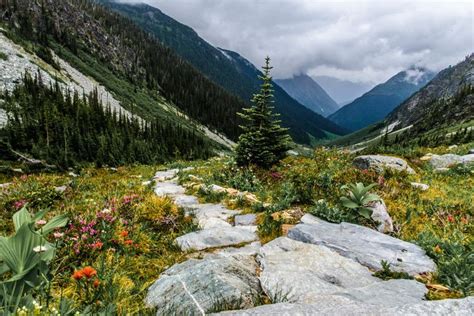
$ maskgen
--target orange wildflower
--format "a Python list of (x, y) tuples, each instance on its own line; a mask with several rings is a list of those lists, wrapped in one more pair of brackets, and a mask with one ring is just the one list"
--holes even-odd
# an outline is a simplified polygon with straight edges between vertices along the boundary
[(77, 270), (73, 272), (72, 278), (75, 279), (77, 281), (78, 281), (84, 277), (84, 274), (82, 270)]
[(97, 279), (96, 279), (93, 284), (94, 287), (97, 288), (99, 287), (100, 283), (101, 282)]
[(128, 245), (132, 245), (133, 244), (133, 240), (126, 240), (125, 239), (124, 244)]
[(127, 237), (129, 233), (127, 232), (129, 231), (122, 231), (120, 234), (121, 237)]
[(82, 271), (83, 275), (89, 279), (92, 277), (97, 275), (97, 271), (93, 268), (89, 266), (88, 266), (82, 269)]

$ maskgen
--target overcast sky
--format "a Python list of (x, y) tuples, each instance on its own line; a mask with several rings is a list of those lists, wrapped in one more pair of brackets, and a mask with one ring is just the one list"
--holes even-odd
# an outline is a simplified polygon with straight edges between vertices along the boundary
[(165, 13), (196, 30), (198, 34), (213, 45), (236, 51), (256, 65), (262, 64), (265, 55), (271, 55), (274, 67), (274, 78), (286, 78), (302, 72), (315, 76), (325, 75), (356, 82), (379, 83), (411, 65), (425, 66), (434, 70), (439, 70), (451, 64), (455, 64), (474, 51), (474, 1), (386, 0), (349, 1), (285, 0), (141, 0), (160, 9)]

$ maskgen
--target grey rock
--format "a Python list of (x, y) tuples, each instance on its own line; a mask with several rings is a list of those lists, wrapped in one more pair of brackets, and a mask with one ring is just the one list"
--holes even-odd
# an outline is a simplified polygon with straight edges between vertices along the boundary
[(225, 193), (226, 191), (227, 190), (223, 187), (215, 184), (211, 184), (213, 185), (208, 186), (208, 188), (211, 192), (220, 193)]
[(368, 169), (373, 170), (378, 173), (383, 173), (385, 169), (389, 169), (395, 171), (404, 171), (410, 174), (414, 174), (415, 172), (408, 164), (405, 160), (397, 157), (386, 156), (380, 155), (364, 155), (356, 157), (353, 161), (353, 165), (358, 168), (364, 170)]
[(172, 179), (176, 177), (179, 171), (179, 169), (171, 169), (167, 170), (161, 171), (156, 172), (154, 177), (155, 181), (164, 181)]
[(372, 276), (370, 270), (355, 261), (340, 255), (336, 252), (324, 246), (309, 244), (297, 241), (284, 237), (280, 237), (264, 245), (260, 250), (257, 259), (261, 265), (262, 271), (259, 278), (263, 289), (273, 302), (317, 303), (324, 296), (329, 295), (347, 298), (353, 301), (384, 306), (396, 306), (412, 302), (419, 302), (424, 296), (427, 290), (423, 284), (412, 280), (396, 280), (384, 281)]
[(432, 167), (437, 169), (442, 168), (448, 168), (455, 165), (460, 164), (466, 164), (473, 163), (474, 161), (474, 154), (468, 154), (463, 156), (452, 154), (447, 154), (443, 155), (432, 155), (430, 161), (429, 159), (429, 163)]
[(252, 242), (258, 240), (256, 233), (256, 226), (253, 230), (240, 227), (214, 227), (186, 234), (175, 239), (175, 241), (180, 248), (184, 251), (197, 250), (202, 250), (212, 248), (231, 246)]
[(166, 182), (157, 182), (157, 183), (154, 190), (156, 195), (164, 197), (164, 196), (168, 196), (181, 195), (185, 193), (185, 189), (184, 188), (173, 181), (168, 181)]
[(468, 152), (468, 154), (474, 154), (474, 147), (472, 150), (471, 148)]
[(410, 183), (412, 187), (418, 189), (422, 191), (425, 191), (429, 189), (429, 185), (421, 183), (413, 182)]
[(143, 186), (147, 186), (151, 184), (153, 182), (149, 180), (146, 181), (143, 181), (142, 184)]
[(303, 224), (299, 224), (289, 231), (288, 237), (292, 239), (313, 244), (326, 246), (334, 250), (343, 256), (354, 260), (367, 267), (378, 270), (381, 269), (381, 261), (384, 260), (391, 264), (391, 269), (398, 271), (404, 271), (411, 275), (416, 275), (425, 272), (431, 272), (435, 271), (436, 267), (435, 263), (428, 257), (423, 249), (414, 244), (403, 241), (362, 226), (348, 223), (335, 224), (326, 222), (306, 213), (302, 220)]
[(254, 307), (261, 293), (260, 285), (256, 276), (257, 264), (252, 256), (229, 257), (210, 255), (201, 260), (193, 259), (173, 266), (162, 274), (158, 280), (150, 287), (145, 301), (148, 306), (157, 308), (157, 315), (201, 315), (224, 308), (229, 309), (241, 309)]
[(236, 215), (234, 218), (234, 222), (235, 226), (240, 226), (255, 225), (256, 223), (256, 214), (246, 214), (244, 215)]
[(395, 307), (384, 307), (341, 300), (331, 297), (323, 297), (318, 303), (312, 304), (279, 303), (279, 304), (264, 305), (250, 309), (221, 312), (219, 315), (251, 316), (256, 315), (289, 316), (299, 316), (322, 315), (328, 316), (339, 315), (357, 315), (378, 316), (387, 315), (404, 316), (408, 315), (415, 316), (423, 316), (427, 315), (442, 316), (448, 315), (457, 316), (471, 316), (474, 312), (474, 298), (470, 297), (459, 299), (452, 299), (436, 301), (426, 301), (414, 304), (407, 304)]
[(191, 195), (187, 195), (184, 194), (180, 195), (176, 195), (174, 198), (175, 204), (179, 207), (183, 208), (186, 211), (190, 211), (194, 210), (198, 206), (199, 202), (197, 197)]
[(450, 169), (448, 168), (435, 168), (434, 171), (436, 173), (445, 173), (450, 171)]
[(195, 206), (194, 210), (190, 211), (194, 215), (198, 225), (201, 229), (205, 229), (215, 227), (228, 227), (232, 226), (229, 222), (229, 218), (235, 215), (239, 214), (239, 212), (235, 210), (231, 210), (227, 208), (220, 204), (200, 204)]
[(381, 201), (377, 201), (368, 206), (368, 208), (372, 210), (372, 214), (371, 217), (377, 224), (378, 222), (377, 230), (380, 232), (384, 233), (388, 233), (393, 232), (393, 223), (392, 219), (389, 214), (386, 206), (383, 200)]

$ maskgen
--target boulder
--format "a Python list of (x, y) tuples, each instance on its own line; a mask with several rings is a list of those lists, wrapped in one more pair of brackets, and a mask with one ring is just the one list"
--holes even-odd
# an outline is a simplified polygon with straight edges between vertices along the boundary
[(358, 225), (347, 223), (336, 224), (327, 222), (319, 219), (307, 213), (302, 219), (303, 224), (299, 224), (289, 231), (288, 237), (295, 240), (319, 245), (323, 245), (334, 250), (345, 257), (350, 258), (363, 265), (372, 269), (381, 270), (381, 261), (384, 260), (391, 264), (391, 270), (406, 272), (411, 275), (415, 275), (426, 272), (433, 272), (437, 269), (435, 263), (428, 257), (423, 249), (418, 246), (378, 232), (372, 229)]
[(244, 215), (236, 215), (234, 218), (234, 222), (235, 226), (242, 226), (255, 225), (257, 219), (256, 214), (246, 214)]
[(372, 170), (378, 173), (383, 173), (387, 169), (394, 171), (404, 171), (410, 174), (414, 174), (415, 172), (408, 164), (405, 160), (397, 157), (378, 155), (365, 155), (356, 157), (353, 161), (353, 165), (358, 168), (364, 170)]
[(64, 186), (59, 186), (54, 188), (55, 192), (60, 193), (64, 193), (66, 191), (67, 187), (66, 185), (62, 185)]
[(462, 156), (453, 154), (447, 154), (443, 155), (432, 155), (430, 160), (429, 161), (430, 165), (434, 168), (438, 169), (439, 168), (448, 168), (455, 165), (460, 164), (466, 164), (473, 163), (474, 161), (474, 154), (470, 154)]
[(172, 179), (176, 177), (178, 172), (179, 172), (179, 169), (168, 169), (170, 170), (159, 171), (155, 173), (154, 180), (160, 182)]
[(239, 245), (240, 244), (249, 243), (258, 240), (256, 232), (256, 226), (252, 226), (252, 229), (241, 227), (226, 227), (221, 226), (217, 227), (214, 227), (186, 234), (175, 239), (175, 241), (182, 251), (201, 250), (222, 247)]
[(378, 201), (374, 202), (367, 207), (372, 210), (371, 218), (377, 223), (377, 230), (382, 233), (389, 233), (393, 232), (393, 223), (392, 219), (389, 214), (386, 206), (383, 200), (382, 201)]
[(444, 315), (469, 316), (473, 314), (474, 308), (474, 298), (470, 297), (459, 299), (450, 299), (434, 301), (426, 301), (393, 307), (382, 307), (377, 305), (363, 304), (342, 299), (334, 299), (334, 297), (325, 297), (315, 304), (307, 304), (283, 303), (259, 306), (251, 309), (222, 312), (218, 315), (251, 316), (263, 315), (282, 316), (336, 315), (358, 315), (375, 316), (386, 315), (403, 316), (410, 315), (414, 316), (437, 315), (441, 316)]
[(213, 185), (208, 186), (208, 190), (215, 193), (226, 193), (226, 189), (223, 187), (215, 184), (211, 184)]
[(257, 259), (260, 263), (262, 271), (259, 277), (263, 291), (267, 294), (274, 303), (287, 301), (297, 303), (309, 304), (318, 302), (324, 296), (330, 295), (336, 297), (348, 298), (352, 301), (383, 306), (396, 306), (408, 303), (415, 303), (422, 300), (427, 291), (426, 287), (422, 283), (412, 280), (394, 280), (384, 281), (373, 276), (369, 269), (355, 261), (340, 255), (336, 252), (324, 246), (309, 244), (297, 241), (284, 237), (280, 237), (264, 245), (260, 250)]
[(410, 183), (413, 188), (418, 189), (422, 191), (425, 191), (429, 189), (429, 185), (421, 183), (413, 182)]
[(468, 152), (468, 154), (474, 154), (474, 147), (472, 150), (471, 148)]
[(198, 207), (199, 203), (198, 198), (194, 196), (190, 195), (182, 194), (183, 195), (178, 195), (174, 197), (174, 201), (177, 206), (189, 212), (194, 210)]
[(163, 273), (160, 277), (149, 289), (145, 301), (148, 306), (157, 308), (157, 315), (203, 315), (209, 312), (214, 312), (224, 309), (241, 309), (254, 307), (261, 293), (259, 282), (256, 276), (257, 265), (253, 257), (249, 256), (229, 257), (210, 255), (201, 260), (190, 259), (182, 263), (174, 265)]

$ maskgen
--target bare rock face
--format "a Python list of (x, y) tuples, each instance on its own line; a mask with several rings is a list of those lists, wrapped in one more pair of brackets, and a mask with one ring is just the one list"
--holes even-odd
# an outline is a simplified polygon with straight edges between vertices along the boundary
[(397, 157), (386, 156), (380, 155), (364, 155), (356, 157), (353, 161), (353, 165), (358, 168), (364, 170), (372, 170), (378, 173), (383, 173), (387, 169), (399, 172), (404, 171), (410, 174), (414, 174), (415, 172), (408, 164), (405, 160)]
[(415, 275), (426, 272), (432, 272), (436, 270), (436, 264), (426, 255), (425, 251), (418, 246), (378, 232), (370, 228), (348, 223), (335, 224), (326, 222), (308, 214), (302, 218), (303, 224), (298, 225), (289, 231), (288, 237), (295, 240), (318, 245), (323, 245), (334, 250), (343, 256), (354, 260), (367, 267), (378, 270), (382, 269), (380, 261), (384, 260), (391, 264), (391, 268), (395, 271), (400, 271), (405, 272), (411, 275)]
[(158, 280), (150, 287), (145, 301), (148, 306), (157, 308), (157, 315), (203, 315), (213, 311), (225, 309), (242, 309), (254, 307), (261, 293), (261, 289), (256, 275), (257, 265), (254, 258), (250, 256), (228, 256), (210, 255), (202, 259), (190, 259), (182, 263), (174, 265), (162, 274)]
[(413, 182), (410, 183), (413, 188), (418, 189), (422, 191), (425, 191), (429, 189), (429, 185), (421, 183)]

